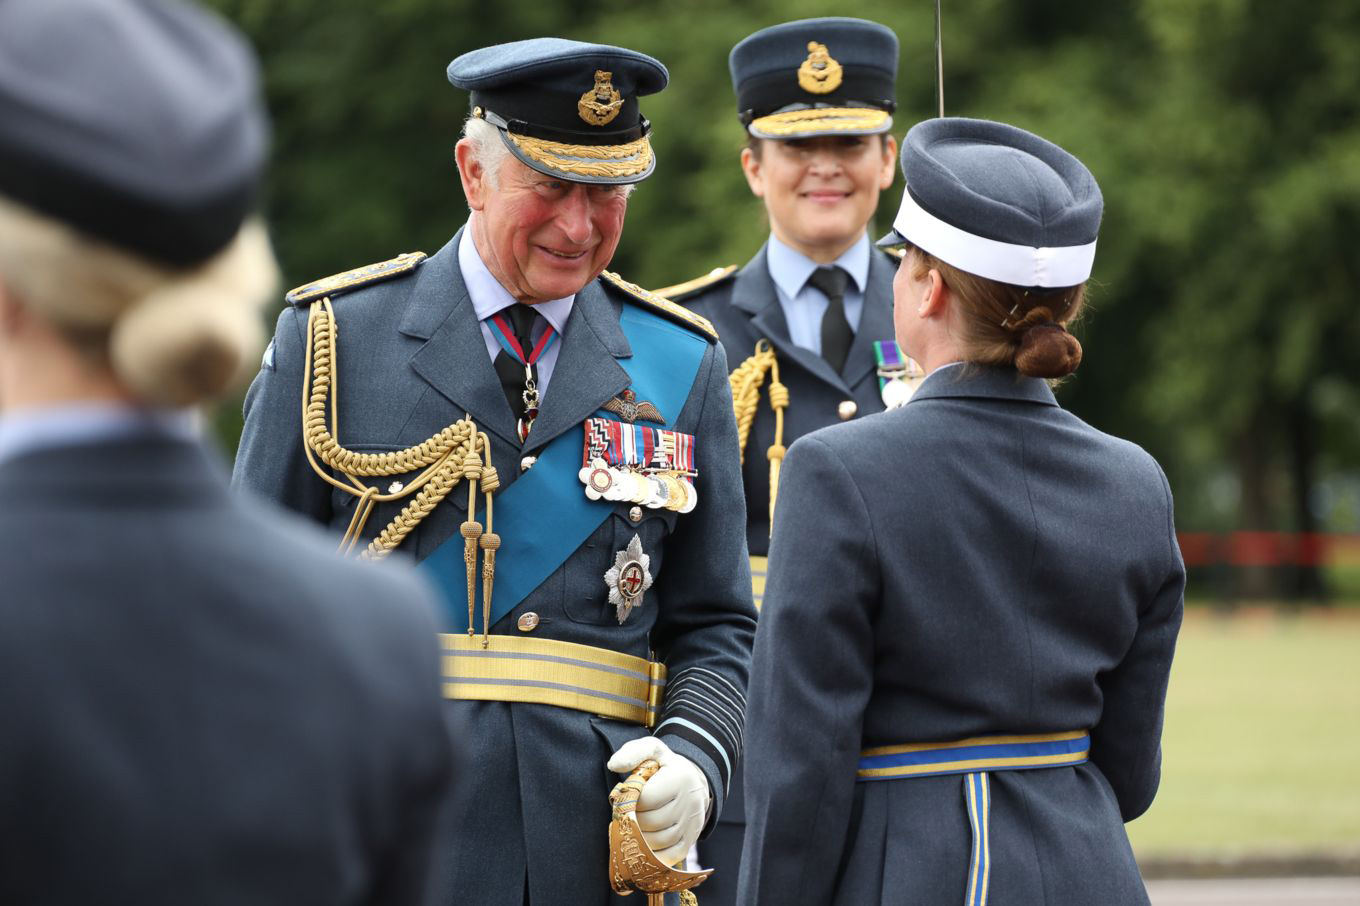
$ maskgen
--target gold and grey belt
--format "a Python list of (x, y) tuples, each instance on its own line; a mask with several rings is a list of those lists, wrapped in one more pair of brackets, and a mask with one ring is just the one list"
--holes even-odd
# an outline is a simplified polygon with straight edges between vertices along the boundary
[(989, 821), (990, 811), (989, 772), (1039, 769), (1078, 765), (1087, 761), (1090, 743), (1089, 732), (1083, 730), (1049, 734), (979, 737), (952, 742), (911, 744), (870, 748), (862, 751), (857, 774), (858, 782), (880, 781), (952, 774), (964, 775), (963, 793), (972, 835), (972, 850), (964, 900), (966, 906), (987, 906), (990, 873)]
[(752, 555), (749, 557), (752, 581), (753, 601), (758, 612), (761, 608), (765, 591), (768, 568), (768, 556)]
[(650, 728), (656, 725), (664, 693), (666, 670), (664, 664), (602, 648), (556, 640), (503, 635), (475, 636), (442, 633), (444, 697), (454, 699), (547, 704), (636, 723)]

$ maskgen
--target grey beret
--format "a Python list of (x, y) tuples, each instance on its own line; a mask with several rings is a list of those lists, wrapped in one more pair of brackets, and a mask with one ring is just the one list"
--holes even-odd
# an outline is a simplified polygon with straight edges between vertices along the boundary
[(879, 244), (908, 242), (965, 271), (1020, 286), (1056, 287), (1080, 284), (1089, 277), (1103, 206), (1102, 194), (1092, 174), (1076, 157), (1033, 133), (998, 122), (960, 118), (938, 118), (919, 123), (907, 133), (900, 159), (906, 185), (893, 232)]
[(252, 53), (238, 34), (217, 16), (175, 0), (1, 0), (0, 5), (0, 195), (144, 257), (174, 266), (194, 264), (221, 250), (235, 235), (254, 204), (266, 152), (268, 126), (258, 98), (257, 67)]

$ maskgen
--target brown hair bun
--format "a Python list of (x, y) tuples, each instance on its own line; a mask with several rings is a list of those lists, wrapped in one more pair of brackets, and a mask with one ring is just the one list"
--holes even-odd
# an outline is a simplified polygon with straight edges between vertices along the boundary
[(1082, 346), (1061, 324), (1050, 322), (1031, 326), (1024, 330), (1020, 340), (1020, 348), (1015, 357), (1015, 366), (1020, 373), (1030, 376), (1044, 378), (1061, 378), (1077, 370), (1082, 358)]

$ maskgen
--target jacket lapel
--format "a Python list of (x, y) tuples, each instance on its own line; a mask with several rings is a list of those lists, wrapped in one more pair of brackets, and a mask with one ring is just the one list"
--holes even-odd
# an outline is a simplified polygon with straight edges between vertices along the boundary
[[(758, 336), (765, 337), (785, 357), (796, 362), (814, 376), (849, 395), (849, 390), (841, 376), (835, 373), (828, 363), (818, 355), (793, 343), (790, 338), (787, 325), (767, 263), (766, 251), (763, 246), (761, 250), (739, 273), (734, 284), (732, 297), (734, 305), (752, 316), (752, 325)], [(753, 351), (728, 350), (732, 365), (738, 364)]]
[(525, 451), (539, 449), (564, 432), (578, 425), (629, 386), (630, 378), (615, 358), (631, 356), (631, 349), (619, 324), (619, 312), (605, 294), (598, 280), (593, 280), (577, 294), (561, 340), (562, 345), (538, 416), (524, 445)]
[(399, 328), (402, 333), (426, 341), (410, 359), (412, 370), (459, 409), (472, 416), (476, 423), (516, 446), (519, 442), (514, 419), (490, 357), (458, 264), (458, 246), (462, 233), (461, 229), (449, 243), (418, 269), (409, 307)]
[(892, 311), (893, 299), (892, 285), (894, 270), (891, 260), (877, 249), (872, 249), (867, 284), (864, 290), (860, 321), (847, 357), (843, 375), (846, 384), (851, 387), (858, 385), (864, 378), (877, 370), (877, 362), (873, 347), (874, 342), (895, 339)]

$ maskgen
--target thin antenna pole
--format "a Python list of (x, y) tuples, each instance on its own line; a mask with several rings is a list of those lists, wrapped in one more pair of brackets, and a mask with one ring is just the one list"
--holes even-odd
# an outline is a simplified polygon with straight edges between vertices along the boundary
[(938, 117), (944, 117), (943, 65), (942, 46), (941, 0), (935, 0), (935, 43), (936, 57)]

